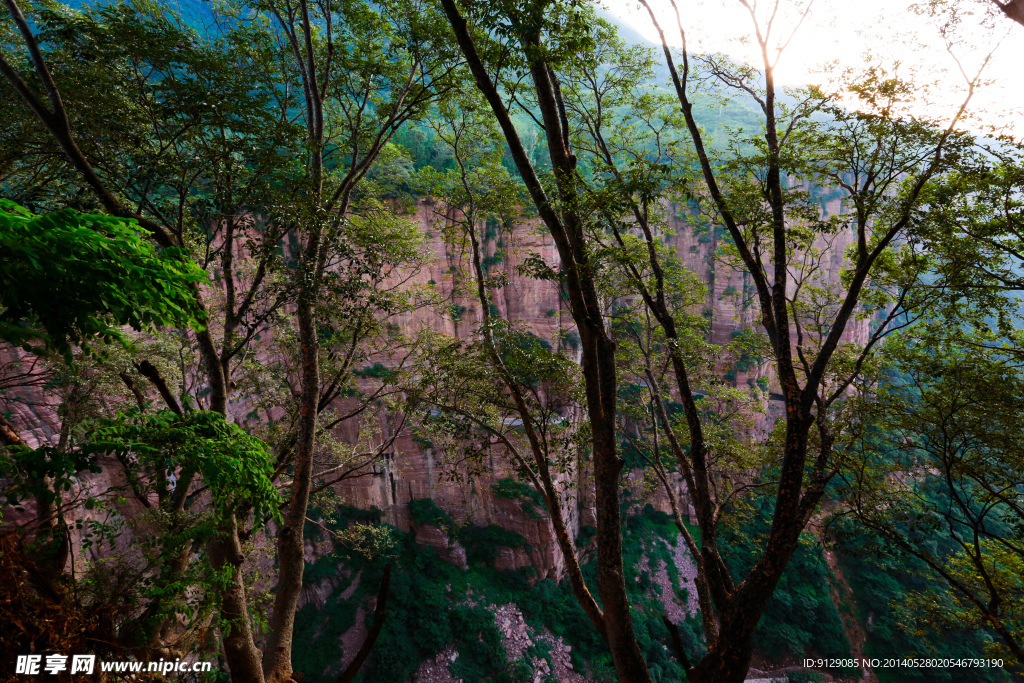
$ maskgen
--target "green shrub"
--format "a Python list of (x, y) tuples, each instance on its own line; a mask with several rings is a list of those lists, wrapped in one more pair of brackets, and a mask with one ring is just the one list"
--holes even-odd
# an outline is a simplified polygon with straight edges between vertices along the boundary
[[(865, 624), (871, 615), (864, 655), (875, 658), (919, 658), (923, 657), (966, 658), (977, 657), (985, 651), (985, 643), (993, 634), (970, 630), (946, 630), (923, 637), (896, 610), (907, 596), (947, 590), (946, 585), (935, 580), (916, 558), (895, 557), (872, 536), (846, 522), (839, 529), (841, 542), (838, 557), (855, 599), (856, 618)], [(945, 669), (904, 668), (894, 669), (878, 668), (876, 673), (881, 683), (927, 682), (993, 683), (1013, 680), (1005, 670), (989, 668), (967, 668)]]
[(502, 546), (512, 548), (526, 546), (526, 539), (518, 533), (496, 525), (481, 526), (471, 525), (462, 530), (458, 536), (459, 543), (466, 549), (467, 564), (473, 564), (492, 565), (498, 554), (498, 548)]
[(466, 681), (481, 681), (489, 679), (496, 673), (504, 670), (506, 652), (499, 629), (495, 626), (493, 614), (483, 606), (457, 605), (450, 610), (449, 617), (453, 633), (458, 635), (461, 641), (458, 646), (459, 658), (449, 667), (453, 675)]
[[(521, 546), (526, 539), (502, 527), (467, 527), (458, 534), (471, 560), (466, 571), (440, 561), (432, 547), (415, 545), (412, 534), (397, 533), (403, 546), (393, 571), (386, 624), (359, 678), (364, 683), (392, 683), (409, 680), (420, 663), (451, 644), (460, 655), (450, 666), (452, 674), (468, 682), (527, 683), (533, 680), (530, 663), (534, 657), (550, 660), (549, 646), (537, 639), (524, 658), (509, 663), (489, 606), (515, 603), (534, 633), (546, 629), (572, 647), (570, 655), (575, 670), (591, 681), (603, 683), (617, 680), (607, 648), (578, 603), (568, 582), (535, 581), (532, 570), (499, 572), (491, 566), (498, 546)], [(381, 567), (340, 549), (306, 568), (308, 572), (328, 575), (342, 563), (348, 572), (362, 571), (359, 585), (349, 600), (339, 599), (346, 582), (339, 585), (321, 611), (308, 604), (296, 617), (295, 670), (304, 672), (308, 683), (327, 683), (338, 675), (340, 651), (323, 643), (333, 643), (355, 623), (356, 608), (377, 593)], [(682, 680), (682, 670), (667, 653), (669, 642), (656, 597), (636, 583), (636, 564), (644, 553), (651, 555), (652, 568), (659, 558), (670, 558), (667, 542), (674, 543), (676, 533), (670, 518), (647, 505), (639, 514), (628, 516), (625, 527), (626, 579), (633, 605), (637, 635), (656, 683)], [(410, 503), (410, 516), (421, 523), (446, 524), (452, 519), (427, 498)], [(692, 656), (701, 654), (700, 627), (694, 619), (680, 624), (681, 635)], [(528, 495), (522, 484), (504, 480), (496, 485), (502, 497)], [(596, 585), (595, 565), (586, 562), (582, 568), (588, 584)], [(345, 518), (375, 517), (377, 512), (346, 510)], [(594, 530), (584, 528), (580, 536), (583, 541)], [(367, 609), (366, 624), (372, 622), (372, 611)]]
[(362, 378), (367, 378), (371, 377), (375, 378), (388, 379), (396, 373), (386, 366), (379, 362), (375, 362), (372, 366), (368, 366), (360, 370), (354, 370), (353, 374)]
[(350, 522), (367, 524), (380, 522), (383, 516), (383, 511), (373, 505), (368, 509), (357, 508), (351, 505), (341, 504), (334, 509), (332, 516), (332, 521), (340, 527), (347, 527)]
[(411, 437), (413, 442), (417, 444), (423, 450), (435, 448), (432, 441), (421, 433), (414, 430)]
[(510, 478), (503, 478), (493, 485), (492, 488), (498, 498), (521, 501), (521, 509), (532, 519), (540, 519), (541, 515), (537, 508), (545, 509), (544, 497), (536, 489), (529, 485)]
[(450, 531), (454, 526), (453, 521), (449, 514), (442, 509), (430, 498), (411, 500), (408, 505), (410, 513), (410, 519), (416, 526), (428, 525), (432, 525), (442, 529), (446, 529)]
[(590, 543), (596, 536), (597, 531), (596, 527), (587, 525), (581, 525), (578, 533), (575, 542), (577, 548), (583, 548), (590, 544)]
[(746, 372), (752, 369), (759, 367), (764, 361), (761, 356), (744, 351), (736, 362), (735, 365), (738, 371)]

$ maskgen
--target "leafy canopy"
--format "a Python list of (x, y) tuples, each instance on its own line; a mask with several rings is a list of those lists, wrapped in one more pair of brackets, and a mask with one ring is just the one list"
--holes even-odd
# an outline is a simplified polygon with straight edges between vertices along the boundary
[[(180, 472), (197, 472), (211, 492), (217, 515), (221, 517), (250, 507), (258, 515), (267, 514), (279, 519), (280, 496), (272, 481), (273, 460), (264, 443), (214, 411), (195, 411), (180, 415), (168, 410), (162, 410), (155, 413), (143, 414), (133, 411), (119, 413), (116, 417), (99, 421), (87, 447), (92, 452), (111, 452), (125, 459), (131, 459), (154, 473)], [(167, 482), (159, 481), (158, 487), (168, 487)]]
[(40, 217), (9, 200), (0, 200), (0, 338), (34, 352), (57, 351), (70, 360), (72, 344), (86, 345), (94, 340), (127, 342), (120, 327), (127, 326), (139, 331), (150, 325), (201, 325), (203, 315), (192, 293), (192, 285), (203, 280), (206, 272), (182, 257), (181, 249), (155, 250), (135, 222), (108, 216), (79, 213), (66, 208)]

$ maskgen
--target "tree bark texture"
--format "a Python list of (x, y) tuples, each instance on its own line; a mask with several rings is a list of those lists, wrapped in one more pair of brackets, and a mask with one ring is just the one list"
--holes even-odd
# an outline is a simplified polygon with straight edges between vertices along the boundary
[(255, 645), (249, 621), (246, 592), (241, 567), (245, 559), (239, 538), (237, 520), (232, 516), (219, 527), (217, 537), (206, 546), (215, 571), (230, 567), (230, 574), (221, 592), (221, 605), (220, 609), (222, 644), (233, 681), (237, 683), (263, 683), (264, 679), (259, 652)]

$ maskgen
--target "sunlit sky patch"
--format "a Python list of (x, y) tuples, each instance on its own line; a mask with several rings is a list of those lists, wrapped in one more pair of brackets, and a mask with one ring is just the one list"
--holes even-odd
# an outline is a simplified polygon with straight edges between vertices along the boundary
[[(990, 0), (952, 0), (956, 15), (948, 7), (933, 13), (918, 11), (924, 1), (904, 0), (815, 0), (801, 24), (800, 17), (807, 3), (801, 0), (780, 0), (770, 39), (777, 46), (792, 38), (777, 64), (776, 81), (789, 85), (818, 84), (830, 90), (838, 89), (844, 71), (863, 69), (868, 62), (878, 64), (915, 84), (911, 112), (947, 124), (966, 96), (966, 82), (962, 72), (973, 78), (988, 57), (982, 78), (986, 82), (976, 90), (969, 108), (973, 116), (959, 127), (989, 134), (994, 127), (1024, 140), (1024, 28), (1001, 15)], [(752, 38), (753, 19), (740, 0), (677, 0), (690, 49), (696, 52), (719, 52), (757, 66), (761, 64), (759, 48)], [(657, 34), (645, 9), (634, 0), (604, 0), (608, 10), (649, 39), (657, 41)], [(671, 44), (679, 45), (679, 35), (669, 0), (651, 0)], [(775, 8), (775, 0), (760, 0), (754, 6), (763, 27)]]

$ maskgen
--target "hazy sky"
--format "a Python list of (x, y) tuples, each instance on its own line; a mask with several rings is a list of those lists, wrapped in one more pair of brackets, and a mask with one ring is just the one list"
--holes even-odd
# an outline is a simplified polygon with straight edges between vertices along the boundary
[[(985, 17), (987, 5), (977, 0), (953, 0), (961, 12), (975, 10), (973, 15), (963, 14), (949, 36), (953, 43), (951, 56), (940, 28), (944, 21), (912, 12), (913, 0), (814, 0), (809, 14), (794, 34), (805, 0), (780, 0), (772, 31), (772, 42), (777, 46), (793, 36), (776, 68), (776, 80), (790, 84), (834, 84), (837, 77), (822, 71), (828, 62), (836, 62), (839, 68), (862, 68), (868, 59), (892, 69), (899, 62), (898, 73), (912, 79), (919, 92), (914, 112), (947, 120), (955, 112), (967, 91), (957, 63), (973, 78), (989, 51), (993, 53), (983, 76), (991, 82), (980, 88), (970, 104), (980, 123), (967, 123), (975, 131), (986, 125), (1010, 126), (1014, 136), (1024, 140), (1024, 28), (999, 15)], [(756, 65), (761, 65), (755, 42), (740, 42), (752, 34), (752, 17), (739, 0), (677, 0), (691, 51), (721, 52)], [(646, 11), (634, 0), (604, 0), (609, 10), (652, 40), (658, 39)], [(662, 25), (670, 41), (679, 42), (668, 0), (652, 0), (652, 6), (660, 9)], [(774, 1), (761, 0), (754, 6), (763, 26), (774, 7)]]

